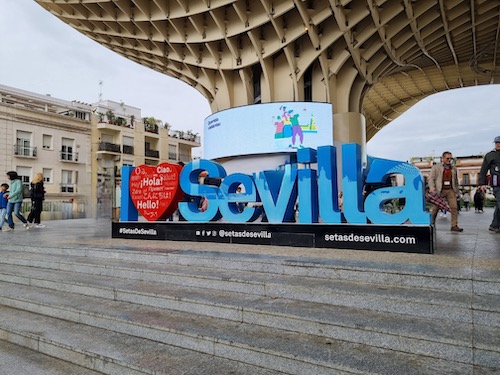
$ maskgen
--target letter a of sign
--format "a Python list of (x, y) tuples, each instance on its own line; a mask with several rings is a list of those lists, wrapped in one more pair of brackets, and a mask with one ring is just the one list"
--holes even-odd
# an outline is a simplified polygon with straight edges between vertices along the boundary
[[(401, 186), (382, 187), (373, 191), (366, 197), (365, 204), (365, 210), (368, 217), (372, 222), (379, 224), (403, 224), (408, 220), (413, 224), (419, 225), (420, 224), (429, 225), (430, 221), (430, 214), (425, 212), (424, 184), (423, 179), (418, 168), (408, 163), (377, 158), (373, 160), (370, 166), (366, 181), (368, 183), (380, 183), (386, 180), (389, 175), (394, 174), (398, 174), (404, 177), (405, 185)], [(381, 209), (385, 201), (386, 202), (393, 199), (400, 199), (402, 198), (406, 199), (402, 211), (392, 214), (387, 213)]]

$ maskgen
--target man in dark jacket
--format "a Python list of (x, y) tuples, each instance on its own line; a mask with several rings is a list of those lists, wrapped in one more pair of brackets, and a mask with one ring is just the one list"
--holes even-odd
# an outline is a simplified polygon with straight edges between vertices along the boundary
[(496, 200), (496, 204), (493, 217), (493, 220), (488, 230), (500, 233), (500, 136), (498, 136), (494, 139), (495, 149), (487, 153), (484, 158), (479, 175), (478, 183), (481, 189), (484, 191), (486, 190), (486, 178), (487, 172), (489, 172), (490, 178), (490, 184), (493, 188), (493, 190)]

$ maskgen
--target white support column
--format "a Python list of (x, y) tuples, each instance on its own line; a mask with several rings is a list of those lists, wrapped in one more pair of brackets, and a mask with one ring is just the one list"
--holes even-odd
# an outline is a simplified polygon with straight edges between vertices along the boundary
[(353, 112), (345, 112), (343, 113), (333, 113), (334, 140), (343, 143), (357, 143), (361, 145), (362, 155), (362, 161), (365, 166), (367, 161), (366, 146), (366, 131), (365, 118), (361, 113)]

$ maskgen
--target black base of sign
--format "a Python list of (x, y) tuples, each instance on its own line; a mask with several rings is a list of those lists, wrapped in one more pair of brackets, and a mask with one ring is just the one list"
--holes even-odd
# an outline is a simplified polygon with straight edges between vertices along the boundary
[(112, 222), (112, 238), (162, 240), (208, 242), (265, 245), (365, 250), (432, 254), (434, 250), (434, 231), (432, 226), (412, 226), (408, 225), (394, 226), (371, 225), (291, 224), (247, 223), (240, 224), (214, 222), (204, 223), (181, 222), (161, 222)]

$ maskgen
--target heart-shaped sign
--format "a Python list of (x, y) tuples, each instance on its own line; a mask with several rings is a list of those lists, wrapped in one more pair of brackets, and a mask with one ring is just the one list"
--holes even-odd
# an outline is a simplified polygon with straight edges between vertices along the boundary
[(156, 166), (141, 165), (135, 168), (130, 177), (130, 195), (134, 205), (144, 218), (149, 221), (155, 221), (164, 220), (174, 213), (177, 208), (179, 202), (184, 195), (179, 185), (179, 177), (182, 167), (178, 164), (162, 163)]

